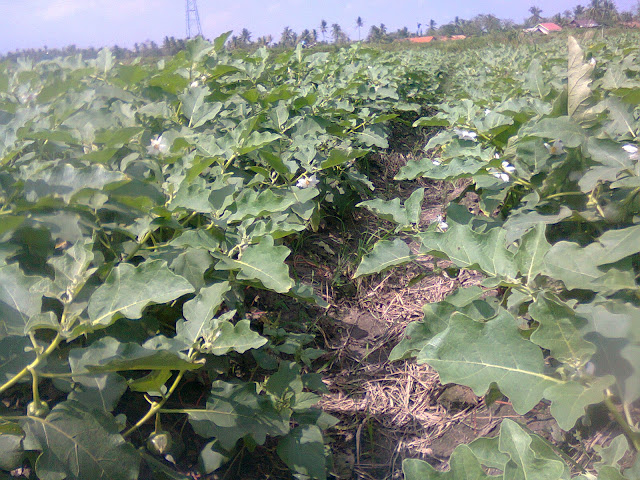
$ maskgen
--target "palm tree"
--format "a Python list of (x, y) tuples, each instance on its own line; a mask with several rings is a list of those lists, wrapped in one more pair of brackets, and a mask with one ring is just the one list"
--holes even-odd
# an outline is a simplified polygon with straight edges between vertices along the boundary
[(280, 38), (280, 44), (285, 47), (287, 47), (294, 46), (296, 41), (296, 35), (295, 33), (290, 27), (286, 26), (283, 31)]
[(575, 19), (577, 19), (583, 15), (585, 11), (585, 9), (582, 5), (578, 4), (580, 5), (575, 6), (573, 10), (574, 18)]
[(419, 21), (417, 24), (417, 30), (416, 35), (421, 35), (421, 27), (422, 25)]
[(244, 28), (243, 28), (240, 34), (239, 39), (243, 44), (247, 45), (251, 43), (251, 33), (248, 29)]
[(340, 25), (336, 23), (335, 23), (333, 24), (332, 25), (332, 31), (331, 33), (334, 40), (334, 43), (339, 43), (342, 39), (343, 33)]
[(322, 34), (323, 38), (323, 42), (325, 39), (325, 35), (328, 29), (328, 25), (326, 21), (327, 20), (322, 19), (320, 25), (320, 30)]
[(432, 18), (429, 23), (430, 34), (431, 33), (435, 33), (435, 28), (437, 24), (436, 23)]
[(358, 29), (358, 39), (360, 42), (361, 38), (361, 28), (363, 27), (364, 23), (361, 17), (359, 16), (358, 16), (356, 21), (356, 25)]
[(539, 7), (533, 6), (528, 9), (532, 16), (529, 18), (529, 22), (534, 25), (539, 23), (542, 19), (541, 12), (542, 14), (542, 9), (539, 8)]

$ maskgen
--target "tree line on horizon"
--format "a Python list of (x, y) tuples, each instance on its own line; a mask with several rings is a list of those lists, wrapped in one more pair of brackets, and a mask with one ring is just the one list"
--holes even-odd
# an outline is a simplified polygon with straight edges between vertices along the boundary
[[(370, 26), (365, 38), (361, 36), (365, 21), (359, 15), (354, 24), (357, 30), (358, 40), (370, 43), (386, 43), (423, 35), (448, 37), (455, 35), (476, 36), (498, 32), (507, 32), (545, 22), (552, 22), (564, 27), (575, 20), (591, 20), (601, 25), (608, 26), (640, 20), (640, 0), (633, 11), (618, 11), (614, 1), (610, 0), (590, 0), (589, 4), (585, 6), (578, 4), (573, 9), (545, 17), (542, 9), (534, 5), (527, 10), (531, 14), (522, 25), (508, 19), (501, 19), (492, 14), (480, 14), (470, 19), (462, 19), (456, 16), (452, 22), (440, 26), (432, 19), (423, 23), (418, 22), (414, 32), (406, 26), (391, 33), (384, 23)], [(339, 23), (330, 24), (323, 18), (317, 28), (305, 29), (298, 33), (286, 25), (277, 40), (271, 35), (261, 36), (253, 40), (253, 35), (246, 27), (237, 35), (232, 35), (228, 42), (228, 47), (232, 49), (246, 49), (264, 46), (271, 47), (291, 48), (301, 44), (305, 46), (328, 44), (343, 45), (353, 41)], [(126, 48), (116, 45), (111, 49), (116, 60), (174, 55), (185, 48), (187, 40), (166, 36), (161, 45), (149, 40), (134, 44), (133, 48)], [(94, 47), (82, 48), (72, 45), (62, 48), (23, 49), (0, 56), (0, 59), (15, 60), (21, 56), (40, 60), (57, 56), (66, 56), (80, 54), (85, 58), (95, 58), (99, 50)]]

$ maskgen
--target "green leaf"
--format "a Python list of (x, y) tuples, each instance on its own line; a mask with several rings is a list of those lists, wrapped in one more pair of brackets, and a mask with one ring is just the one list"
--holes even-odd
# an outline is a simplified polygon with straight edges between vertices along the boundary
[(24, 433), (20, 427), (16, 424), (0, 420), (0, 475), (2, 470), (7, 471), (11, 471), (21, 466), (25, 453), (23, 445)]
[(463, 444), (456, 447), (451, 456), (449, 471), (443, 472), (435, 469), (425, 461), (414, 459), (407, 459), (403, 461), (402, 467), (405, 480), (488, 480), (494, 478), (498, 479), (500, 477), (490, 476), (485, 473), (478, 459), (468, 445)]
[(528, 70), (525, 76), (525, 80), (524, 87), (532, 93), (540, 98), (544, 98), (551, 90), (550, 86), (546, 85), (544, 81), (544, 75), (542, 66), (539, 60), (534, 58), (531, 62)]
[(356, 205), (358, 207), (366, 207), (381, 218), (391, 221), (403, 227), (419, 223), (420, 219), (421, 207), (424, 196), (424, 187), (414, 191), (410, 197), (406, 200), (405, 205), (400, 205), (400, 199), (396, 198), (388, 201), (379, 198), (362, 202)]
[(546, 238), (546, 226), (542, 223), (537, 223), (535, 227), (523, 236), (522, 241), (518, 250), (514, 256), (514, 260), (519, 272), (527, 279), (527, 284), (531, 284), (539, 273), (544, 272), (544, 257), (551, 247)]
[(98, 374), (92, 376), (77, 376), (74, 380), (75, 385), (73, 390), (68, 397), (69, 400), (75, 400), (89, 407), (109, 412), (113, 411), (127, 388), (127, 383), (123, 377), (114, 373)]
[(371, 127), (367, 127), (361, 132), (357, 132), (355, 135), (358, 139), (362, 143), (367, 146), (375, 146), (379, 148), (385, 149), (389, 147), (389, 145), (385, 137), (386, 136), (382, 129), (376, 125)]
[(545, 269), (546, 274), (562, 281), (568, 289), (582, 289), (600, 291), (618, 290), (628, 288), (635, 288), (635, 281), (628, 269), (622, 269), (612, 268), (606, 269), (602, 267), (602, 249), (593, 243), (584, 249), (577, 243), (561, 241), (552, 246), (544, 257)]
[(261, 336), (257, 333), (251, 330), (249, 320), (241, 320), (235, 325), (228, 321), (220, 321), (217, 325), (210, 341), (205, 336), (205, 343), (202, 347), (203, 351), (219, 356), (224, 355), (231, 351), (235, 351), (239, 353), (243, 353), (250, 349), (256, 349), (267, 343), (267, 339)]
[(237, 440), (250, 434), (257, 444), (263, 444), (267, 435), (283, 435), (289, 432), (289, 423), (288, 418), (283, 419), (276, 411), (272, 404), (266, 397), (258, 395), (255, 383), (234, 384), (221, 381), (215, 381), (212, 386), (211, 395), (207, 398), (206, 409), (188, 409), (183, 411), (189, 415), (189, 420), (196, 433), (205, 438), (216, 437), (225, 451), (233, 448)]
[(580, 123), (590, 119), (590, 116), (588, 112), (589, 102), (591, 95), (591, 90), (590, 86), (592, 73), (594, 68), (592, 64), (583, 62), (583, 52), (574, 37), (568, 36), (568, 50), (569, 54), (568, 67), (568, 115)]
[(595, 352), (596, 348), (593, 344), (585, 340), (581, 331), (586, 322), (581, 318), (577, 316), (573, 309), (557, 298), (548, 293), (539, 293), (529, 308), (529, 315), (540, 324), (530, 337), (532, 342), (548, 350), (554, 358), (561, 362), (573, 365), (584, 365)]
[(103, 373), (123, 371), (156, 370), (192, 370), (200, 368), (203, 364), (191, 362), (185, 355), (179, 354), (179, 350), (187, 350), (188, 346), (176, 340), (168, 340), (162, 341), (163, 337), (153, 337), (142, 345), (135, 343), (122, 343), (111, 337), (105, 337), (94, 342), (87, 348), (72, 349), (69, 354), (69, 358), (72, 369), (72, 373), (80, 379), (82, 375), (89, 373)]
[(20, 269), (17, 263), (0, 266), (0, 339), (12, 335), (23, 335), (31, 317), (41, 312), (42, 292), (36, 287), (44, 281), (43, 277), (25, 276)]
[(532, 437), (526, 432), (515, 422), (509, 419), (504, 419), (501, 425), (499, 440), (499, 447), (500, 451), (509, 455), (510, 459), (505, 466), (504, 477), (515, 480), (525, 480), (529, 479), (544, 480), (556, 480), (560, 479), (564, 472), (564, 466), (561, 461), (544, 458), (540, 458), (536, 451), (532, 448)]
[(67, 204), (75, 194), (84, 189), (101, 190), (108, 185), (123, 181), (127, 178), (123, 173), (107, 170), (103, 165), (93, 165), (82, 168), (76, 168), (69, 164), (60, 163), (48, 169), (44, 169), (26, 180), (24, 186), (26, 198), (31, 201), (36, 201), (45, 197), (62, 198)]
[(63, 255), (50, 259), (48, 263), (53, 266), (55, 273), (55, 280), (51, 284), (52, 290), (59, 299), (64, 302), (69, 302), (76, 295), (96, 269), (88, 268), (94, 257), (92, 250), (92, 242), (86, 240), (78, 242), (64, 251)]
[(177, 335), (181, 338), (188, 344), (194, 344), (204, 335), (210, 333), (213, 327), (210, 323), (219, 309), (224, 299), (224, 295), (231, 289), (229, 282), (220, 282), (201, 289), (197, 296), (184, 304), (183, 312), (186, 322), (179, 321), (177, 325)]
[(316, 479), (326, 479), (326, 462), (324, 442), (321, 430), (316, 425), (303, 425), (293, 429), (292, 431), (281, 439), (278, 444), (277, 452), (280, 458), (295, 472)]
[(99, 410), (91, 409), (77, 402), (65, 401), (55, 406), (46, 418), (28, 417), (23, 420), (22, 424), (26, 434), (25, 445), (29, 450), (42, 450), (35, 464), (36, 475), (43, 480), (51, 480), (64, 478), (82, 480), (90, 478), (114, 480), (134, 480), (138, 478), (140, 459), (132, 444), (126, 443), (119, 433), (118, 427), (112, 416)]
[(217, 440), (213, 440), (205, 445), (201, 451), (198, 460), (200, 470), (206, 474), (209, 474), (219, 469), (223, 465), (231, 460), (231, 454), (219, 446), (219, 442)]
[(293, 281), (289, 276), (289, 267), (283, 262), (291, 252), (286, 246), (274, 246), (274, 239), (270, 236), (264, 236), (258, 245), (248, 246), (240, 258), (236, 260), (222, 255), (216, 255), (221, 261), (216, 266), (216, 270), (240, 270), (237, 277), (240, 280), (256, 280), (261, 282), (264, 287), (279, 293), (287, 293), (293, 285)]
[(178, 96), (182, 103), (182, 108), (185, 115), (189, 120), (189, 128), (196, 128), (215, 118), (222, 108), (223, 104), (219, 102), (211, 103), (206, 102), (205, 98), (211, 93), (207, 87), (191, 87), (188, 92)]
[(0, 341), (0, 382), (9, 381), (19, 372), (35, 360), (36, 354), (28, 337), (21, 334), (20, 336), (12, 336), (4, 338)]
[(585, 414), (586, 407), (590, 405), (599, 403), (604, 400), (604, 391), (608, 388), (615, 382), (615, 378), (612, 375), (596, 378), (589, 387), (575, 381), (566, 382), (565, 384), (552, 386), (545, 391), (545, 397), (551, 400), (551, 413), (557, 421), (559, 426), (564, 430), (568, 431), (573, 428), (577, 420)]
[(513, 253), (505, 248), (505, 242), (506, 230), (499, 228), (492, 229), (487, 233), (480, 233), (475, 231), (468, 225), (462, 225), (450, 221), (447, 232), (426, 231), (418, 235), (422, 242), (427, 254), (443, 254), (458, 266), (466, 268), (477, 269), (491, 276), (500, 276), (515, 279), (517, 271)]
[[(418, 363), (427, 363), (439, 372), (441, 383), (456, 383), (468, 386), (478, 395), (484, 395), (492, 383), (496, 383), (502, 392), (509, 397), (516, 412), (523, 414), (532, 409), (542, 398), (546, 388), (561, 382), (544, 374), (544, 363), (541, 349), (521, 337), (515, 318), (502, 309), (496, 317), (484, 323), (478, 322), (460, 313), (456, 313), (450, 318), (448, 328), (433, 338), (419, 353), (417, 357)], [(528, 385), (525, 390), (521, 385)]]
[(141, 317), (143, 309), (150, 303), (163, 303), (171, 301), (194, 290), (187, 280), (171, 272), (164, 261), (156, 260), (147, 261), (136, 267), (130, 264), (121, 264), (113, 269), (102, 285), (94, 292), (89, 301), (88, 310), (89, 316), (93, 325), (109, 326), (114, 320), (114, 315), (119, 313), (128, 318), (136, 319)]
[(380, 272), (388, 268), (410, 262), (417, 257), (411, 253), (409, 247), (404, 240), (397, 238), (394, 240), (383, 240), (376, 243), (372, 251), (368, 254), (364, 256), (354, 275), (354, 278), (364, 275)]
[(177, 471), (148, 453), (141, 448), (138, 452), (153, 474), (153, 480), (192, 480), (193, 477), (184, 475), (178, 472)]
[(346, 149), (340, 148), (335, 148), (331, 150), (327, 159), (322, 162), (321, 167), (323, 169), (325, 169), (341, 165), (351, 160), (364, 156), (367, 152), (367, 150), (350, 148)]

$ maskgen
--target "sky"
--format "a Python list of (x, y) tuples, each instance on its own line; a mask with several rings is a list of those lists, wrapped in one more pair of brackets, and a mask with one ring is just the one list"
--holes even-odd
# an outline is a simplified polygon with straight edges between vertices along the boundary
[[(325, 19), (329, 25), (337, 22), (352, 39), (358, 39), (356, 20), (359, 15), (365, 21), (361, 37), (365, 37), (371, 25), (384, 23), (390, 32), (406, 26), (412, 31), (416, 31), (418, 22), (426, 25), (432, 18), (439, 26), (451, 21), (457, 16), (467, 20), (480, 13), (490, 13), (502, 18), (521, 22), (529, 16), (528, 9), (533, 5), (541, 8), (545, 17), (560, 13), (580, 3), (587, 4), (588, 0), (326, 0), (196, 0), (204, 36), (211, 39), (229, 30), (239, 33), (242, 28), (247, 28), (252, 34), (252, 40), (270, 33), (276, 41), (286, 25), (298, 32), (304, 29), (318, 28), (321, 20)], [(148, 40), (161, 44), (165, 36), (186, 37), (185, 0), (0, 0), (0, 54), (25, 48), (62, 47), (73, 44), (80, 48), (111, 46), (129, 47)], [(616, 4), (621, 11), (634, 9), (638, 0), (616, 0)]]

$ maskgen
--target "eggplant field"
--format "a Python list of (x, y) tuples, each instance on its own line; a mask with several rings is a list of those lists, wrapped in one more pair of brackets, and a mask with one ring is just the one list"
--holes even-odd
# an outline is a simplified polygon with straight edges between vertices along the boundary
[(388, 49), (357, 44), (339, 48), (228, 50), (228, 33), (210, 42), (197, 37), (175, 56), (119, 62), (107, 48), (94, 59), (71, 56), (37, 62), (27, 59), (0, 63), (0, 479), (369, 479), (638, 480), (640, 471), (640, 34), (620, 32), (608, 36), (580, 34), (541, 40), (526, 36), (507, 44), (457, 43)]

